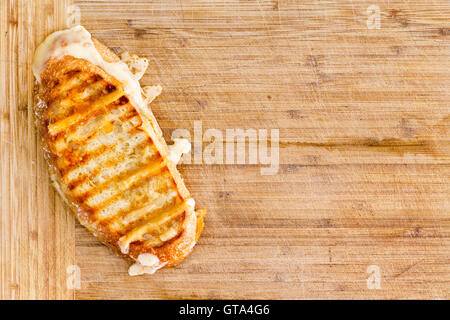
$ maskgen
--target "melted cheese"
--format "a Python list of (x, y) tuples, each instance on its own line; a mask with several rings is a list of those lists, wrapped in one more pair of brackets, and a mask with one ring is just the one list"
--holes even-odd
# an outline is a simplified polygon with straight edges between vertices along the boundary
[(168, 159), (172, 161), (173, 163), (178, 164), (181, 158), (182, 154), (184, 154), (190, 152), (191, 148), (191, 144), (187, 139), (181, 138), (177, 138), (175, 139), (174, 140), (174, 144), (169, 146), (169, 152)]
[(126, 63), (129, 69), (133, 74), (135, 79), (140, 80), (148, 67), (149, 62), (147, 58), (142, 58), (134, 54), (131, 54), (127, 52), (123, 52), (120, 57), (123, 62)]
[(133, 276), (145, 274), (151, 274), (155, 273), (158, 269), (162, 268), (166, 263), (161, 263), (158, 257), (152, 254), (148, 253), (144, 253), (139, 255), (136, 262), (131, 266), (130, 267), (128, 271), (130, 276)]
[[(142, 108), (147, 107), (142, 95), (142, 90), (137, 76), (131, 72), (127, 64), (123, 61), (113, 62), (109, 62), (105, 61), (95, 47), (90, 34), (83, 26), (76, 26), (70, 29), (55, 32), (48, 36), (42, 44), (37, 49), (33, 61), (32, 68), (34, 75), (39, 82), (40, 76), (45, 69), (50, 58), (54, 58), (58, 59), (67, 55), (86, 60), (101, 68), (106, 72), (114, 77), (123, 84), (125, 93), (133, 104)], [(141, 70), (136, 70), (140, 74), (144, 72)], [(144, 63), (145, 68), (148, 65)]]

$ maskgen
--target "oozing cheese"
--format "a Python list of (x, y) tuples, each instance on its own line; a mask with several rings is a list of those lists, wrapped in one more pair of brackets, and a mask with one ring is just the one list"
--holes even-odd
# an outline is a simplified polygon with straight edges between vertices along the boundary
[(145, 274), (151, 274), (155, 273), (158, 269), (162, 268), (166, 263), (161, 263), (158, 257), (152, 254), (146, 253), (139, 255), (136, 262), (129, 268), (129, 275), (132, 276), (140, 275)]
[[(35, 77), (39, 82), (41, 73), (45, 70), (47, 62), (53, 57), (57, 59), (67, 55), (86, 60), (100, 67), (106, 72), (114, 77), (123, 84), (125, 93), (133, 104), (143, 108), (146, 106), (142, 94), (142, 90), (137, 76), (131, 72), (127, 64), (123, 61), (113, 62), (109, 62), (105, 61), (95, 47), (90, 34), (83, 26), (76, 26), (70, 29), (55, 32), (48, 36), (42, 44), (37, 49), (34, 58), (32, 68)], [(141, 70), (136, 71), (140, 74), (144, 72)], [(143, 64), (146, 69), (147, 64)]]
[(174, 139), (174, 144), (169, 146), (169, 152), (168, 159), (175, 163), (176, 165), (180, 161), (182, 154), (184, 154), (190, 152), (191, 148), (191, 144), (187, 139), (181, 138), (178, 138)]

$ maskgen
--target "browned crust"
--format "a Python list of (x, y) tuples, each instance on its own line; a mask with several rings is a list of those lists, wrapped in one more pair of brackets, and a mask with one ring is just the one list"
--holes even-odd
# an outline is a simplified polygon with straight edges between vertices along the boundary
[[(62, 181), (55, 163), (55, 158), (50, 150), (45, 121), (45, 113), (48, 107), (43, 101), (50, 101), (48, 95), (52, 88), (65, 72), (76, 69), (87, 72), (97, 73), (107, 81), (121, 87), (120, 82), (100, 68), (85, 60), (75, 58), (71, 56), (66, 56), (58, 60), (50, 60), (45, 70), (41, 75), (41, 80), (36, 97), (36, 113), (38, 130), (40, 134), (46, 160), (48, 164), (50, 176), (55, 187), (63, 199), (75, 214), (79, 221), (84, 226), (104, 243), (111, 248), (119, 255), (130, 261), (136, 260), (140, 253), (153, 253), (168, 267), (177, 265), (189, 254), (198, 239), (203, 228), (203, 218), (205, 211), (201, 210), (198, 215), (192, 210), (187, 210), (184, 214), (182, 231), (180, 235), (174, 239), (168, 241), (158, 248), (145, 248), (141, 245), (130, 244), (129, 254), (123, 254), (118, 245), (118, 236), (106, 231), (99, 227), (94, 226), (95, 221), (91, 221), (86, 210), (70, 197), (70, 193), (67, 187)], [(150, 126), (145, 130), (155, 143), (162, 157), (166, 160), (168, 153), (168, 147), (162, 136), (162, 132), (150, 108), (148, 106), (145, 111), (136, 108), (142, 120)], [(190, 195), (176, 167), (171, 161), (167, 166), (174, 180), (183, 199), (188, 199)], [(120, 60), (112, 51), (95, 39), (93, 39), (95, 46), (104, 59), (109, 62), (115, 62)]]

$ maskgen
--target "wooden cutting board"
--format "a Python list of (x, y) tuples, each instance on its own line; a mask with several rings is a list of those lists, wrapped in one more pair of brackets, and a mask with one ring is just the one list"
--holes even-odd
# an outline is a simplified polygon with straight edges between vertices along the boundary
[[(295, 1), (291, 0), (257, 1), (89, 1), (11, 0), (0, 2), (1, 26), (0, 96), (1, 218), (1, 298), (55, 299), (132, 298), (376, 298), (450, 298), (450, 142), (449, 137), (450, 91), (450, 4), (447, 0), (425, 1)], [(226, 129), (279, 129), (279, 173), (261, 176), (260, 165), (226, 165), (184, 164), (179, 167), (199, 206), (208, 208), (204, 233), (192, 255), (177, 268), (163, 270), (152, 276), (128, 277), (127, 265), (77, 223), (50, 186), (42, 154), (38, 148), (32, 108), (33, 78), (30, 69), (33, 51), (46, 35), (75, 22), (79, 11), (82, 24), (100, 40), (117, 52), (126, 50), (149, 58), (151, 66), (142, 81), (144, 85), (159, 84), (165, 89), (152, 106), (168, 142), (175, 128), (186, 128), (193, 134), (194, 121), (201, 121), (204, 131), (213, 127), (224, 133)], [(79, 269), (81, 281), (79, 290), (69, 285)]]

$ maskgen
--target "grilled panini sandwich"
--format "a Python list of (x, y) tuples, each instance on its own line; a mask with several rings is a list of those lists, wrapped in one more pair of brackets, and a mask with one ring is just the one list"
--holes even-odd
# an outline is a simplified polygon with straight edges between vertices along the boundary
[(38, 127), (53, 183), (64, 200), (74, 212), (80, 222), (104, 243), (121, 255), (134, 263), (129, 270), (130, 275), (153, 273), (158, 269), (177, 265), (192, 251), (203, 227), (203, 210), (195, 211), (195, 204), (175, 167), (181, 152), (189, 151), (191, 145), (181, 140), (176, 142), (172, 150), (166, 145), (159, 127), (148, 105), (162, 90), (159, 86), (141, 88), (139, 80), (148, 64), (146, 60), (127, 54), (124, 61), (96, 40), (81, 25), (73, 28), (53, 33), (37, 48), (33, 63), (33, 71), (38, 83), (35, 108)]

